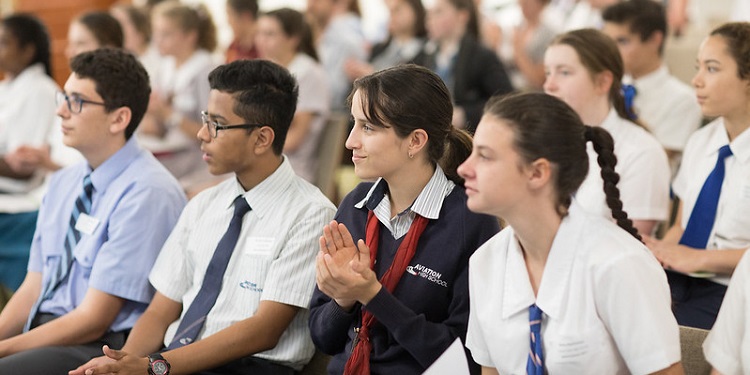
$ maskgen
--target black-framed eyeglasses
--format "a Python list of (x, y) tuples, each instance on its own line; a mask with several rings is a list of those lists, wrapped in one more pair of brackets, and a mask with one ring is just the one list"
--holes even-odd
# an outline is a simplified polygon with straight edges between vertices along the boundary
[(63, 92), (57, 92), (56, 97), (56, 102), (58, 106), (64, 102), (67, 104), (68, 110), (72, 113), (79, 114), (82, 110), (84, 102), (85, 103), (89, 104), (105, 106), (106, 104), (102, 102), (97, 102), (84, 99), (76, 95), (68, 95)]
[(262, 127), (265, 125), (259, 124), (245, 124), (227, 125), (223, 125), (219, 124), (216, 120), (212, 120), (210, 115), (205, 111), (201, 111), (201, 118), (203, 126), (206, 126), (212, 138), (217, 138), (219, 130), (236, 129), (250, 129)]

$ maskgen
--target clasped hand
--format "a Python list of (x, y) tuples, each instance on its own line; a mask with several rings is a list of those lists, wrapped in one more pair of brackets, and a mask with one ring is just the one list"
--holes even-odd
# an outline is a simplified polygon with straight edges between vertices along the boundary
[(324, 227), (323, 234), (319, 239), (320, 251), (316, 260), (316, 279), (318, 287), (321, 291), (333, 299), (344, 309), (350, 310), (356, 302), (368, 304), (382, 288), (370, 266), (370, 249), (361, 239), (355, 244), (352, 236), (344, 224), (333, 221)]

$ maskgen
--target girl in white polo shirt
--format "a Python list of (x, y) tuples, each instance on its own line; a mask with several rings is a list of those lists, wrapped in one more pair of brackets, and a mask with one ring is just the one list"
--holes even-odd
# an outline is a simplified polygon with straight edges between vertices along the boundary
[[(682, 373), (678, 326), (670, 310), (669, 292), (665, 276), (658, 262), (641, 242), (619, 199), (612, 138), (599, 127), (585, 127), (574, 111), (559, 99), (543, 94), (524, 94), (505, 98), (494, 97), (488, 103), (475, 135), (472, 155), (459, 167), (459, 174), (466, 179), (467, 204), (472, 211), (495, 215), (506, 220), (509, 226), (478, 249), (471, 258), (469, 267), (470, 311), (467, 345), (475, 361), (483, 366), (483, 374), (565, 374)], [(607, 203), (617, 223), (585, 211), (572, 196), (586, 177), (589, 168), (586, 147), (587, 142), (592, 142), (597, 154)]]
[[(750, 65), (750, 23), (727, 23), (714, 30), (702, 44), (698, 54), (698, 70), (692, 81), (704, 116), (718, 118), (693, 134), (686, 145), (681, 167), (673, 183), (673, 191), (681, 200), (679, 212), (674, 223), (661, 241), (647, 240), (647, 244), (666, 269), (674, 271), (669, 273), (675, 314), (680, 324), (709, 329), (714, 323), (731, 275), (745, 251), (750, 245), (750, 138)], [(717, 187), (711, 206), (703, 190), (709, 180)], [(723, 179), (711, 177), (718, 166), (723, 172)]]
[[(619, 185), (624, 208), (633, 220), (640, 234), (652, 235), (657, 222), (668, 219), (670, 171), (667, 156), (658, 141), (642, 127), (628, 120), (628, 116), (621, 88), (621, 81), (624, 70), (623, 63), (616, 45), (608, 36), (594, 29), (581, 29), (562, 34), (548, 48), (545, 54), (544, 63), (547, 76), (544, 86), (545, 92), (563, 100), (575, 110), (586, 125), (601, 127), (609, 132), (615, 141), (615, 154), (618, 160), (617, 171), (621, 178)], [(596, 154), (590, 146), (588, 150), (590, 168), (589, 174), (581, 186), (576, 196), (582, 207), (592, 213), (597, 213), (604, 217), (610, 216), (601, 187), (602, 182), (596, 163)]]

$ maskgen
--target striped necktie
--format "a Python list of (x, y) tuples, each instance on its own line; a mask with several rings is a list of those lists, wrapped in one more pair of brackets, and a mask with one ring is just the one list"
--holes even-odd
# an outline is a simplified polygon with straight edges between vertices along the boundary
[(719, 149), (716, 165), (705, 181), (699, 194), (679, 243), (697, 249), (705, 249), (715, 221), (718, 203), (720, 196), (725, 173), (725, 159), (733, 153), (728, 144)]
[(541, 328), (542, 318), (542, 311), (535, 303), (529, 307), (530, 340), (530, 350), (527, 362), (527, 375), (544, 375), (544, 358), (542, 344)]
[(203, 327), (208, 314), (214, 305), (222, 288), (223, 277), (239, 237), (244, 216), (251, 208), (244, 197), (240, 195), (234, 200), (234, 213), (227, 230), (220, 240), (207, 268), (200, 290), (188, 308), (177, 329), (176, 333), (166, 350), (172, 350), (193, 343)]
[(92, 205), (93, 184), (89, 173), (83, 178), (83, 190), (75, 202), (71, 215), (67, 232), (64, 241), (64, 249), (56, 268), (53, 272), (43, 283), (40, 296), (30, 312), (28, 320), (24, 330), (27, 331), (30, 327), (32, 321), (36, 315), (42, 302), (52, 297), (54, 291), (69, 274), (73, 261), (73, 251), (81, 238), (81, 232), (76, 229), (76, 225), (81, 215), (90, 213)]

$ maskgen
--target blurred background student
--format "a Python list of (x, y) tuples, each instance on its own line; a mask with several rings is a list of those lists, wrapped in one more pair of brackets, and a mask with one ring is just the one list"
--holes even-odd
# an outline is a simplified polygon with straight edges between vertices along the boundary
[(265, 13), (257, 21), (256, 44), (261, 58), (267, 59), (287, 68), (296, 79), (299, 87), (299, 94), (295, 114), (287, 134), (283, 150), (296, 173), (313, 184), (318, 167), (317, 156), (320, 137), (330, 112), (331, 101), (325, 71), (320, 63), (313, 43), (311, 30), (302, 13), (289, 8), (283, 8)]

